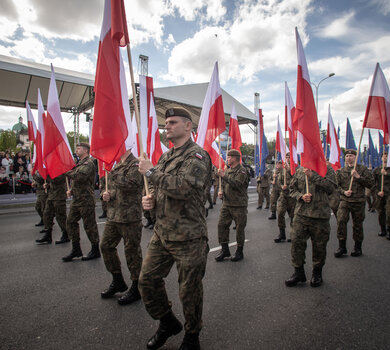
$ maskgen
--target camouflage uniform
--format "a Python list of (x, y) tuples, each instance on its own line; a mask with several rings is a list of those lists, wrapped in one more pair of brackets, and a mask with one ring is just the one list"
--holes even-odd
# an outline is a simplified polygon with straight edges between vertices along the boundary
[(74, 242), (80, 242), (80, 233), (78, 221), (82, 218), (85, 231), (89, 239), (92, 244), (99, 244), (99, 238), (95, 214), (95, 198), (94, 194), (95, 178), (96, 171), (94, 162), (92, 158), (88, 157), (80, 160), (74, 168), (66, 173), (66, 176), (72, 180), (71, 189), (71, 193), (73, 197), (67, 219), (67, 231), (73, 243)]
[(340, 202), (340, 195), (339, 191), (335, 190), (330, 196), (329, 194), (329, 204), (332, 211), (333, 212), (336, 219), (337, 221), (337, 213)]
[(103, 200), (102, 195), (106, 188), (105, 183), (105, 176), (102, 176), (99, 180), (100, 197), (101, 201), (102, 208), (103, 214), (107, 212), (107, 202)]
[(329, 196), (336, 187), (336, 179), (334, 170), (328, 165), (325, 179), (312, 170), (312, 176), (308, 177), (309, 191), (312, 196), (311, 202), (306, 204), (301, 197), (306, 193), (306, 185), (305, 174), (303, 168), (298, 168), (290, 184), (290, 194), (296, 201), (294, 216), (291, 235), (292, 243), (291, 251), (292, 259), (292, 265), (296, 268), (302, 267), (305, 263), (305, 254), (308, 238), (312, 239), (312, 253), (313, 269), (321, 269), (325, 263), (326, 255), (326, 248), (330, 232), (330, 226), (329, 222), (330, 216)]
[(36, 196), (37, 196), (35, 205), (35, 209), (43, 221), (43, 215), (46, 203), (47, 197), (47, 192), (43, 187), (45, 180), (40, 176), (38, 172), (37, 172), (33, 175), (33, 179), (36, 185)]
[[(277, 202), (279, 198), (280, 194), (282, 190), (276, 180), (274, 185), (273, 183), (272, 186), (272, 187), (270, 199), (270, 206), (271, 212), (276, 212), (277, 208)], [(278, 169), (280, 170), (276, 170), (276, 175), (278, 176), (281, 171), (282, 173), (282, 169)]]
[(202, 280), (205, 273), (208, 249), (207, 227), (205, 217), (205, 189), (208, 185), (212, 166), (209, 155), (190, 139), (183, 146), (171, 149), (162, 155), (154, 171), (148, 178), (153, 186), (155, 202), (156, 222), (154, 229), (154, 233), (149, 243), (140, 274), (139, 289), (147, 311), (155, 319), (159, 319), (171, 312), (171, 303), (168, 299), (164, 285), (164, 279), (168, 274), (172, 266), (176, 261), (179, 283), (179, 294), (183, 307), (185, 319), (185, 332), (190, 333), (198, 333), (202, 326), (203, 290)]
[(229, 243), (229, 229), (233, 219), (236, 226), (236, 238), (238, 247), (243, 247), (245, 240), (245, 229), (247, 221), (248, 193), (247, 191), (249, 183), (249, 177), (245, 168), (240, 163), (236, 167), (227, 169), (224, 176), (222, 178), (223, 204), (220, 213), (218, 225), (218, 239), (220, 244)]
[(219, 182), (219, 178), (216, 174), (217, 170), (217, 168), (214, 168), (212, 172), (212, 177), (213, 193), (213, 204), (216, 204), (217, 196), (218, 198)]
[(386, 229), (386, 225), (389, 229), (390, 225), (390, 167), (385, 167), (387, 174), (383, 176), (383, 190), (385, 196), (381, 197), (376, 194), (381, 191), (382, 181), (382, 176), (381, 172), (382, 166), (380, 166), (374, 169), (373, 174), (375, 182), (375, 186), (372, 191), (376, 196), (375, 202), (375, 206), (378, 212), (378, 218), (379, 224), (385, 233)]
[(365, 216), (365, 187), (370, 188), (374, 185), (374, 180), (372, 174), (366, 166), (357, 163), (356, 170), (361, 177), (359, 179), (355, 178), (353, 179), (352, 190), (352, 194), (349, 198), (344, 195), (344, 191), (349, 189), (351, 178), (351, 171), (353, 170), (353, 166), (349, 166), (346, 164), (344, 168), (339, 169), (336, 173), (339, 192), (340, 194), (340, 203), (337, 215), (338, 226), (337, 231), (337, 236), (339, 240), (346, 240), (347, 236), (347, 224), (349, 219), (349, 215), (351, 212), (353, 223), (353, 238), (355, 242), (362, 242), (364, 237), (363, 230), (363, 223)]
[(48, 194), (45, 208), (43, 216), (43, 220), (45, 225), (45, 229), (51, 230), (54, 224), (54, 217), (56, 217), (57, 222), (62, 232), (66, 231), (66, 187), (65, 176), (63, 173), (52, 180), (48, 175), (47, 180), (47, 188)]
[(258, 202), (258, 207), (261, 207), (263, 202), (265, 196), (266, 202), (266, 207), (269, 207), (270, 203), (270, 192), (269, 194), (270, 186), (270, 182), (272, 182), (272, 170), (268, 169), (265, 171), (263, 176), (259, 175), (256, 180), (257, 182)]
[(284, 168), (278, 174), (276, 181), (278, 187), (282, 189), (277, 203), (277, 214), (278, 226), (281, 230), (286, 228), (285, 217), (285, 213), (287, 212), (290, 218), (290, 225), (292, 225), (294, 214), (294, 209), (296, 204), (296, 200), (294, 197), (290, 196), (289, 187), (292, 177), (290, 170), (286, 168), (286, 181), (287, 189), (283, 190), (282, 187), (284, 184)]
[(143, 179), (138, 170), (138, 161), (131, 153), (125, 161), (118, 164), (115, 167), (108, 175), (108, 190), (110, 193), (110, 199), (107, 203), (107, 220), (105, 226), (100, 248), (102, 253), (105, 265), (108, 271), (113, 274), (117, 274), (121, 273), (121, 265), (116, 248), (122, 238), (124, 241), (124, 248), (127, 265), (131, 275), (131, 280), (138, 280), (142, 263), (142, 253), (140, 245), (142, 230), (142, 212), (141, 205), (143, 185)]

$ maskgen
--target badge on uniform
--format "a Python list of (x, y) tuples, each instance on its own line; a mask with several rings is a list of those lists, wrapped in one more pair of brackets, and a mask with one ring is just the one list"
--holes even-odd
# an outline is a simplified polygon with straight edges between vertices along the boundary
[(202, 160), (203, 158), (203, 156), (201, 154), (197, 153), (194, 155), (198, 158)]

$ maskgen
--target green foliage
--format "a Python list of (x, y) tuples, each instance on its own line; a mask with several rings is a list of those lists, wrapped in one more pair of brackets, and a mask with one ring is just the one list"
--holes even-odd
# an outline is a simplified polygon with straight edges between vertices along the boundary
[[(74, 152), (75, 154), (74, 143), (74, 139), (75, 133), (72, 131), (71, 131), (67, 133), (68, 140), (73, 154)], [(89, 138), (86, 136), (82, 134), (79, 134), (79, 142), (89, 142)]]
[(0, 150), (5, 151), (7, 150), (12, 151), (16, 151), (17, 141), (17, 137), (15, 133), (10, 130), (3, 130), (1, 131), (0, 132)]

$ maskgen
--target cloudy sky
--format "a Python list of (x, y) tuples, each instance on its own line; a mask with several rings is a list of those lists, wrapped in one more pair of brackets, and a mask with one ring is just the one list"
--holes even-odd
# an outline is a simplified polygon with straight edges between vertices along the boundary
[[(330, 104), (335, 124), (341, 126), (342, 146), (344, 142), (346, 117), (350, 118), (357, 143), (359, 138), (372, 78), (376, 62), (380, 64), (389, 83), (390, 75), (390, 0), (283, 0), (125, 0), (134, 67), (136, 73), (140, 53), (149, 56), (149, 75), (153, 76), (155, 87), (159, 87), (190, 83), (209, 82), (214, 62), (219, 61), (221, 87), (253, 111), (253, 93), (259, 91), (264, 115), (266, 135), (270, 139), (275, 137), (277, 115), (284, 121), (284, 82), (287, 81), (294, 101), (297, 63), (294, 29), (297, 25), (304, 46), (312, 83), (317, 83), (332, 72), (336, 75), (321, 83), (319, 90), (319, 119), (326, 126), (328, 105)], [(96, 66), (98, 43), (103, 12), (103, 0), (0, 0), (0, 54), (93, 74)], [(20, 114), (25, 115), (25, 110), (0, 107), (0, 128), (10, 128)], [(244, 142), (253, 143), (253, 137), (245, 126), (242, 130)], [(72, 123), (68, 115), (64, 115), (67, 130), (72, 130)], [(85, 135), (89, 131), (82, 117), (81, 130)]]

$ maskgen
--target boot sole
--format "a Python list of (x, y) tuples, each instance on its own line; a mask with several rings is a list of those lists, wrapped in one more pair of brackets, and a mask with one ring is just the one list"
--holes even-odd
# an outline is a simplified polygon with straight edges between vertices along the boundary
[(38, 245), (45, 245), (52, 244), (52, 241), (48, 242), (50, 241), (45, 241), (47, 242), (35, 242), (37, 246)]

